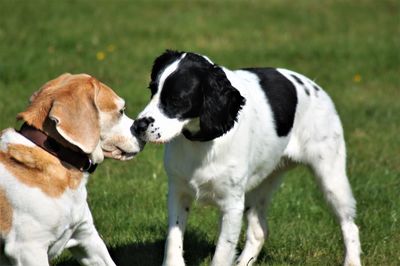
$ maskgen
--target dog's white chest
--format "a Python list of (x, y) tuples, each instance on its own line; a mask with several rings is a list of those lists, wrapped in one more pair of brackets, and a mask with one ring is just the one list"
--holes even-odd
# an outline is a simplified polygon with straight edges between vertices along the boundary
[[(196, 143), (190, 143), (181, 136), (176, 139), (171, 143), (167, 145), (165, 153), (165, 167), (169, 177), (177, 180), (185, 190), (199, 200), (209, 203), (214, 203), (228, 195), (225, 194), (237, 191), (249, 191), (259, 184), (268, 174), (274, 171), (280, 160), (287, 143), (287, 139), (276, 140), (270, 144), (266, 138), (255, 145), (250, 142), (243, 142), (230, 145), (219, 144), (215, 145), (198, 142)], [(261, 126), (258, 131), (252, 134), (261, 134), (265, 132)]]
[(85, 209), (86, 203), (86, 188), (82, 186), (82, 191), (75, 191), (66, 197), (69, 201), (64, 206), (60, 208), (60, 217), (58, 217), (58, 224), (55, 224), (54, 231), (54, 240), (49, 248), (49, 257), (54, 257), (61, 253), (64, 248), (73, 235), (77, 228), (86, 217)]
[[(226, 158), (224, 163), (219, 162), (209, 150), (208, 144), (196, 143), (191, 143), (184, 139), (184, 137), (180, 136), (170, 144), (167, 145), (165, 153), (165, 167), (167, 172), (170, 177), (177, 179), (178, 182), (181, 183), (186, 193), (189, 193), (199, 200), (203, 201), (212, 202), (222, 195), (219, 195), (219, 188), (222, 182), (229, 179), (236, 171), (238, 165), (234, 158)], [(234, 182), (229, 186), (235, 186)]]

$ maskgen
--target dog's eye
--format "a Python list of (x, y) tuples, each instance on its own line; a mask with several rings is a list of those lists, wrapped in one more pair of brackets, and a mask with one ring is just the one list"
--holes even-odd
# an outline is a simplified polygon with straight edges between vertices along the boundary
[(119, 110), (120, 115), (123, 115), (126, 109), (125, 105), (123, 108)]

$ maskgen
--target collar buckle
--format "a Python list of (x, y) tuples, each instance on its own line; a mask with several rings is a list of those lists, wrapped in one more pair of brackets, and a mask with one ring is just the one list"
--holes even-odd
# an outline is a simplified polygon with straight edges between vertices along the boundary
[(95, 170), (97, 166), (97, 164), (94, 164), (90, 158), (88, 158), (86, 164), (82, 167), (81, 171), (84, 171), (89, 173), (93, 173)]

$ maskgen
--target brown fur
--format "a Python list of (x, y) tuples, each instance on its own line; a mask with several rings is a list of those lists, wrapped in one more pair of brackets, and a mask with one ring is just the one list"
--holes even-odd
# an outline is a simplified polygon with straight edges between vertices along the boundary
[(76, 189), (82, 181), (83, 173), (73, 168), (69, 169), (64, 165), (55, 157), (42, 149), (37, 147), (29, 147), (19, 144), (9, 144), (7, 152), (0, 152), (0, 162), (20, 181), (26, 185), (38, 188), (44, 193), (51, 197), (60, 197), (67, 188)]
[(4, 235), (8, 233), (10, 231), (12, 223), (13, 211), (11, 205), (8, 200), (5, 193), (4, 189), (0, 187), (0, 235)]

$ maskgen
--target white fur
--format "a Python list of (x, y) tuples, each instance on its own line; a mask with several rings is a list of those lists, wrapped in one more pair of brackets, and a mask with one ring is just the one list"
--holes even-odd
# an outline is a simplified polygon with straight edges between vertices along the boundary
[[(345, 265), (360, 265), (360, 246), (357, 226), (354, 224), (355, 210), (355, 203), (345, 171), (345, 145), (341, 123), (330, 98), (322, 89), (316, 90), (312, 87), (315, 83), (302, 75), (283, 69), (277, 70), (292, 82), (296, 89), (298, 101), (293, 128), (287, 137), (278, 137), (274, 127), (272, 110), (258, 82), (258, 77), (251, 72), (243, 70), (233, 71), (223, 68), (231, 84), (239, 91), (246, 101), (233, 128), (221, 137), (208, 142), (189, 141), (180, 133), (189, 121), (175, 121), (164, 116), (159, 108), (159, 97), (154, 97), (139, 117), (150, 116), (155, 119), (154, 124), (158, 126), (154, 134), (159, 133), (161, 140), (168, 141), (165, 151), (165, 168), (169, 178), (168, 206), (169, 218), (169, 226), (164, 258), (164, 265), (176, 266), (185, 264), (183, 257), (183, 236), (186, 224), (187, 210), (194, 199), (205, 201), (216, 205), (221, 211), (221, 228), (212, 265), (231, 265), (235, 258), (235, 249), (240, 233), (242, 218), (245, 208), (248, 222), (247, 238), (244, 250), (237, 260), (238, 265), (250, 265), (254, 263), (267, 235), (266, 211), (274, 189), (279, 186), (282, 173), (296, 163), (308, 164), (314, 171), (327, 201), (331, 206), (342, 228), (346, 254)], [(306, 95), (303, 87), (298, 85), (289, 74), (296, 74), (308, 88), (311, 95)], [(171, 73), (170, 68), (178, 68), (176, 61), (160, 75), (163, 79)], [(161, 94), (162, 82), (157, 93)], [(149, 141), (157, 141), (150, 137)], [(164, 131), (169, 133), (164, 137)]]

